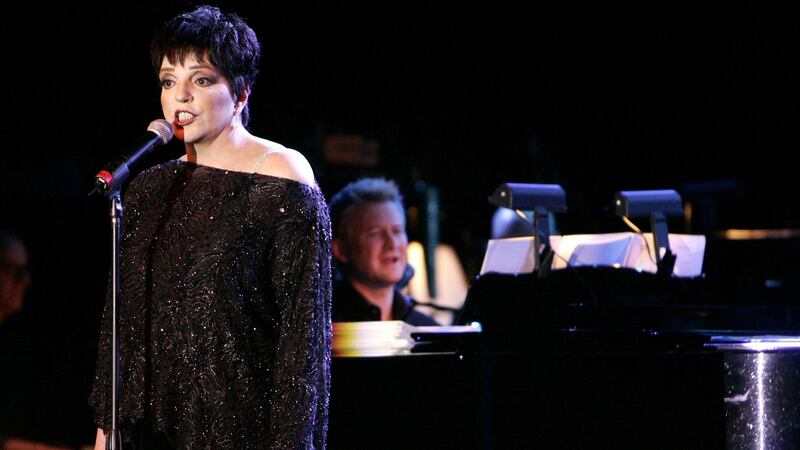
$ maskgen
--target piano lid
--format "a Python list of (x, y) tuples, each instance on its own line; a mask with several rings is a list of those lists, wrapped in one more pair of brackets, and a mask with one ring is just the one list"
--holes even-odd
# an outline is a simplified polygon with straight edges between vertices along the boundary
[(579, 267), (553, 271), (546, 277), (539, 277), (535, 274), (505, 274), (489, 273), (475, 277), (470, 285), (464, 307), (456, 323), (463, 324), (478, 322), (483, 326), (484, 334), (526, 334), (545, 331), (593, 331), (639, 333), (697, 333), (705, 335), (744, 334), (800, 334), (800, 307), (793, 305), (746, 305), (726, 304), (709, 296), (706, 281), (703, 277), (691, 278), (661, 277), (655, 274), (622, 268), (592, 267)]

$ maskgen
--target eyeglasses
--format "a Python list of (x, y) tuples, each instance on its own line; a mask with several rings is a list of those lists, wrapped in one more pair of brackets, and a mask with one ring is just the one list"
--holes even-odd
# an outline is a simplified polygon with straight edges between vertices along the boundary
[(30, 271), (27, 265), (21, 265), (6, 261), (0, 261), (0, 271), (9, 274), (14, 278), (19, 281), (23, 280), (30, 277)]

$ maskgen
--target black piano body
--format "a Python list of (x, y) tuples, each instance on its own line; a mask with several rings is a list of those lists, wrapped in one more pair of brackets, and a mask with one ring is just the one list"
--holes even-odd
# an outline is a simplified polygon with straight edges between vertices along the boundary
[[(330, 448), (587, 449), (674, 449), (797, 448), (798, 420), (795, 404), (800, 404), (800, 356), (792, 348), (763, 352), (748, 352), (746, 346), (723, 352), (713, 341), (721, 336), (745, 341), (753, 336), (787, 336), (800, 334), (800, 308), (789, 305), (732, 305), (712, 301), (705, 280), (667, 277), (625, 269), (601, 268), (573, 268), (550, 272), (549, 276), (486, 274), (473, 279), (459, 323), (479, 322), (483, 329), (480, 338), (457, 342), (447, 351), (381, 358), (334, 358), (332, 383)], [(762, 411), (766, 393), (755, 391), (757, 356), (767, 354), (772, 372), (758, 379), (772, 379), (769, 405), (782, 411)]]

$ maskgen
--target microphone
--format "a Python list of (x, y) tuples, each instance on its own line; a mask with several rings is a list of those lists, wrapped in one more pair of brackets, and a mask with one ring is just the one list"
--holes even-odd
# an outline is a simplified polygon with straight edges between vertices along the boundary
[(171, 124), (167, 121), (163, 119), (158, 119), (151, 122), (147, 129), (148, 132), (134, 151), (126, 156), (122, 156), (106, 165), (102, 170), (95, 175), (94, 188), (90, 193), (99, 192), (105, 195), (116, 191), (129, 176), (129, 168), (152, 150), (155, 146), (166, 143), (173, 138), (173, 130)]

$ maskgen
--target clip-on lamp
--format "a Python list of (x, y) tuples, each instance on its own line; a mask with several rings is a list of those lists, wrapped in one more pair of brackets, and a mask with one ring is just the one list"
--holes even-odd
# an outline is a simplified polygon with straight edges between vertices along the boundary
[(668, 234), (667, 216), (683, 216), (683, 210), (681, 197), (676, 190), (643, 190), (641, 191), (620, 191), (615, 194), (615, 205), (616, 215), (624, 218), (643, 217), (650, 216), (651, 231), (653, 236), (657, 269), (658, 274), (668, 277), (672, 275), (674, 267), (676, 256), (670, 249)]
[(534, 265), (540, 276), (545, 275), (549, 270), (551, 253), (549, 243), (549, 212), (562, 213), (567, 211), (566, 196), (562, 186), (553, 184), (539, 184), (505, 183), (499, 186), (489, 198), (489, 203), (495, 206), (524, 211), (533, 211), (533, 229), (534, 245), (533, 249)]

